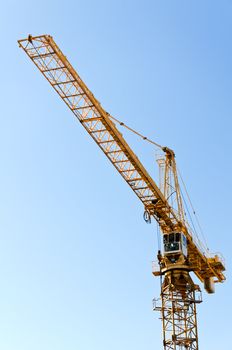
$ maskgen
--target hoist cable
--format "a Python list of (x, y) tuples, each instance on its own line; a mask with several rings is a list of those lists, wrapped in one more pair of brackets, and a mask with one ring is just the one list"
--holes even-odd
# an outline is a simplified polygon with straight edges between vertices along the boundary
[[(139, 132), (130, 127), (123, 122), (121, 121), (109, 114), (107, 114), (109, 118), (110, 118), (121, 126), (125, 127), (127, 129), (138, 136), (142, 139), (154, 145), (164, 151), (164, 147), (163, 147), (159, 144), (143, 135)], [(188, 192), (185, 184), (182, 177), (180, 172), (178, 168), (177, 170), (179, 175), (185, 191), (187, 198), (189, 202), (194, 215), (196, 219), (196, 222), (198, 226), (201, 233), (202, 237), (204, 241), (204, 244), (207, 250), (208, 250), (207, 244), (206, 241), (202, 228), (200, 224), (199, 219), (194, 208)], [(199, 241), (200, 241), (192, 218), (188, 209), (187, 204), (183, 196), (183, 192), (182, 194), (182, 198), (184, 199), (185, 204), (188, 214), (190, 220), (192, 224), (195, 234), (197, 237)]]
[(157, 238), (158, 248), (159, 252), (161, 249), (161, 237), (160, 228), (158, 222), (157, 223)]
[(198, 236), (193, 220), (191, 215), (186, 201), (184, 195), (183, 197), (183, 193), (180, 187), (181, 198), (182, 197), (185, 207), (185, 208), (187, 211), (189, 219), (191, 222), (194, 233), (198, 239)]
[(130, 127), (123, 122), (120, 121), (111, 115), (109, 113), (108, 116), (109, 117), (120, 125), (124, 127), (141, 138), (146, 141), (158, 147), (163, 150), (163, 147), (159, 144), (143, 135)]
[(179, 169), (177, 168), (178, 173), (182, 183), (187, 197), (191, 207), (194, 215), (196, 219), (196, 222), (201, 233), (202, 237), (204, 241), (205, 247), (206, 245), (207, 250), (209, 250), (208, 246), (207, 245), (206, 239), (202, 228), (197, 214), (196, 213), (195, 208), (194, 208), (188, 192), (187, 189), (186, 185), (185, 184)]

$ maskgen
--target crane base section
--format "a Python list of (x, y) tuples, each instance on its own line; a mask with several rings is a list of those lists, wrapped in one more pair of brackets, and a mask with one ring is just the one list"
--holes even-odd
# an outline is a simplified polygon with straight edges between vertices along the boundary
[(163, 325), (163, 342), (164, 350), (198, 350), (198, 338), (197, 329), (196, 308), (196, 304), (201, 302), (201, 292), (199, 286), (194, 284), (190, 276), (188, 271), (172, 270), (165, 273), (161, 291), (161, 298), (158, 300), (153, 300), (154, 304), (153, 309), (160, 312)]

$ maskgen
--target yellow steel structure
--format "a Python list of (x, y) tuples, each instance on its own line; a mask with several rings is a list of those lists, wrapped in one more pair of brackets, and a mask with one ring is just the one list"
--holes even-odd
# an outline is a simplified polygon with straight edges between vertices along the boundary
[(161, 291), (161, 305), (154, 304), (154, 309), (161, 311), (163, 326), (163, 344), (165, 350), (198, 349), (198, 344), (196, 314), (196, 304), (201, 301), (199, 295), (200, 287), (192, 282), (189, 272), (193, 271), (200, 281), (204, 283), (206, 289), (209, 293), (213, 293), (213, 286), (215, 282), (222, 282), (226, 279), (223, 273), (225, 269), (224, 264), (218, 255), (211, 255), (206, 251), (193, 233), (185, 218), (177, 173), (174, 152), (166, 147), (162, 147), (165, 156), (159, 160), (161, 174), (161, 183), (159, 188), (125, 140), (117, 128), (111, 117), (103, 108), (99, 102), (85, 84), (56, 44), (50, 35), (44, 35), (33, 37), (29, 35), (27, 39), (18, 40), (19, 45), (25, 52), (52, 86), (101, 149), (143, 204), (147, 218), (154, 217), (158, 223), (165, 242), (173, 236), (186, 239), (187, 253), (177, 251), (165, 254), (159, 251), (158, 256), (158, 268), (154, 268), (153, 272), (154, 276), (163, 276)]

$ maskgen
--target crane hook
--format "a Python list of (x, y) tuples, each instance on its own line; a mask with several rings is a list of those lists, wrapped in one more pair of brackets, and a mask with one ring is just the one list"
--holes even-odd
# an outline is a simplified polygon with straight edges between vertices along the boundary
[(143, 216), (144, 219), (147, 224), (150, 224), (151, 222), (151, 217), (149, 212), (145, 209)]

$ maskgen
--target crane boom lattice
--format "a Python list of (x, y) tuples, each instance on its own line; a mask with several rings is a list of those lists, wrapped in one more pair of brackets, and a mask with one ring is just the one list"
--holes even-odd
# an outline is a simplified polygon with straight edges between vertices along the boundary
[[(165, 159), (159, 163), (163, 171), (163, 189), (159, 188), (121, 134), (112, 120), (118, 121), (107, 113), (83, 81), (50, 35), (33, 36), (29, 35), (26, 39), (18, 40), (19, 45), (25, 52), (97, 144), (143, 204), (146, 214), (150, 217), (154, 217), (159, 225), (163, 236), (164, 250), (163, 254), (159, 251), (158, 256), (159, 266), (153, 269), (153, 275), (164, 277), (161, 289), (161, 306), (156, 305), (155, 309), (161, 312), (163, 326), (164, 350), (180, 350), (184, 349), (197, 350), (198, 344), (196, 314), (196, 304), (202, 301), (197, 296), (200, 292), (200, 287), (193, 282), (190, 276), (192, 270), (200, 281), (204, 282), (207, 292), (213, 292), (213, 286), (215, 282), (222, 282), (226, 279), (223, 272), (225, 269), (223, 261), (218, 255), (210, 255), (201, 245), (192, 232), (185, 218), (176, 168), (175, 155), (173, 151), (166, 147), (161, 148), (165, 154)], [(173, 195), (175, 199), (176, 207), (172, 205)]]

